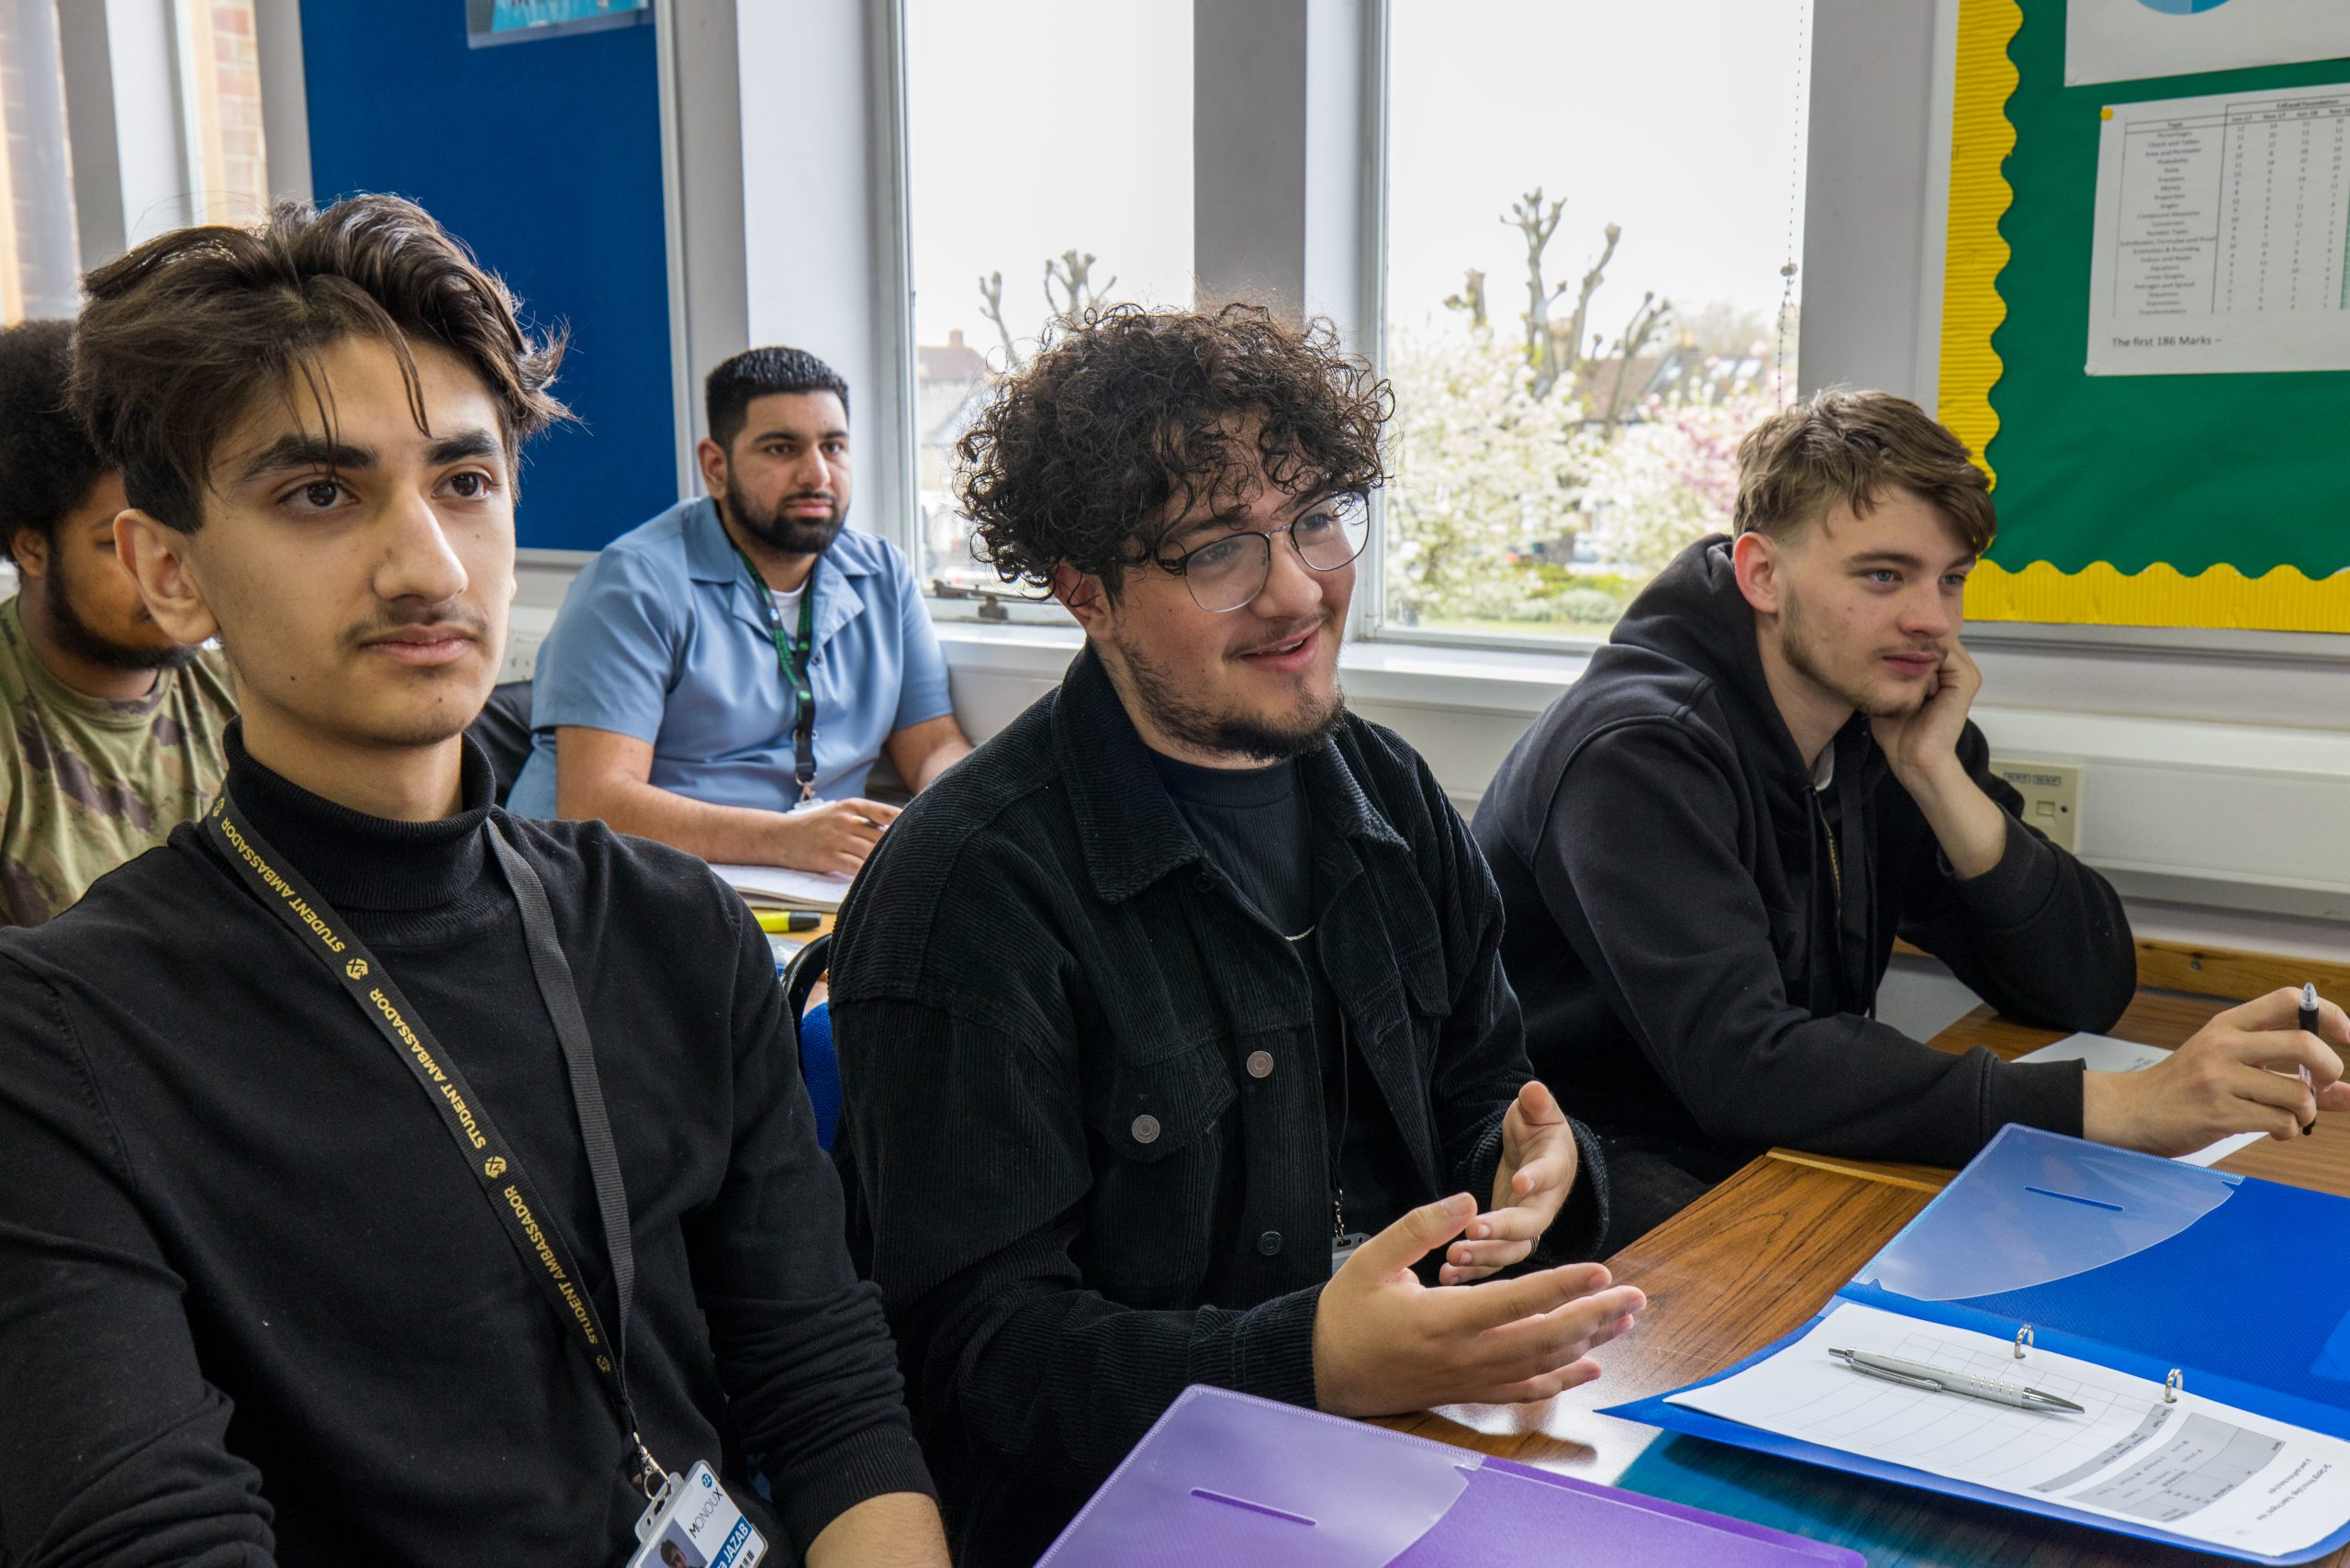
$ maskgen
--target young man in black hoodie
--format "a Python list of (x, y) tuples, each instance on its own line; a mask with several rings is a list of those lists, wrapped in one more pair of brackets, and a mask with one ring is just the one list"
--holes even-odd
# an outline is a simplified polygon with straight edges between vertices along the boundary
[(220, 635), (243, 698), (222, 795), (58, 918), (0, 944), (0, 1557), (20, 1567), (298, 1563), (621, 1563), (658, 1468), (685, 1473), (694, 1519), (724, 1486), (768, 1542), (767, 1562), (946, 1564), (945, 1546), (878, 1305), (848, 1264), (837, 1181), (816, 1142), (768, 946), (739, 901), (689, 857), (588, 823), (520, 823), (492, 807), (487, 759), (463, 737), (496, 676), (514, 588), (514, 493), (521, 442), (563, 410), (547, 391), (560, 352), (520, 330), (507, 291), (413, 205), (365, 196), (318, 213), (288, 205), (258, 229), (196, 228), (162, 236), (91, 275), (76, 347), (75, 408), (125, 474), (117, 543), (158, 624), (184, 644)]
[[(1508, 908), (1504, 962), (1523, 1002), (1535, 1070), (1606, 1135), (1614, 1206), (1628, 1237), (1662, 1221), (1764, 1147), (1778, 1143), (1851, 1156), (1959, 1165), (2009, 1121), (2173, 1155), (2245, 1130), (2291, 1137), (2322, 1107), (2350, 1108), (2335, 1051), (2294, 1029), (2294, 993), (2285, 991), (2223, 1014), (2165, 1063), (2134, 1075), (2004, 1062), (1986, 1049), (1941, 1053), (1874, 1019), (1874, 996), (1897, 935), (1925, 947), (2003, 1012), (2044, 1026), (2095, 1031), (2110, 1026), (2133, 995), (2135, 954), (2121, 905), (2109, 885), (2020, 819), (2020, 798), (1989, 770), (1987, 742), (1966, 716), (1981, 678), (1959, 642), (1963, 585), (1995, 531), (1987, 482), (1961, 442), (1911, 403), (1886, 394), (1828, 392), (1769, 420), (1742, 442), (1735, 535), (1694, 543), (1638, 599), (1583, 678), (1539, 719), (1502, 766), (1474, 820)], [(2327, 1008), (2328, 1036), (2350, 1044), (2339, 1009)], [(2262, 1069), (2310, 1067), (2317, 1088)]]

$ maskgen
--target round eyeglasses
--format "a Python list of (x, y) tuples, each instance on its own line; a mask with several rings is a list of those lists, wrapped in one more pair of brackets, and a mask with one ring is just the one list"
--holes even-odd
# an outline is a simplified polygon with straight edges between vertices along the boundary
[(1286, 534), (1306, 566), (1320, 572), (1337, 571), (1356, 560), (1367, 543), (1369, 529), (1367, 502), (1360, 494), (1342, 493), (1319, 499), (1286, 525), (1270, 531), (1244, 530), (1217, 538), (1172, 558), (1158, 558), (1158, 566), (1183, 577), (1196, 605), (1209, 613), (1225, 613), (1242, 609), (1262, 593), (1270, 578), (1274, 538)]

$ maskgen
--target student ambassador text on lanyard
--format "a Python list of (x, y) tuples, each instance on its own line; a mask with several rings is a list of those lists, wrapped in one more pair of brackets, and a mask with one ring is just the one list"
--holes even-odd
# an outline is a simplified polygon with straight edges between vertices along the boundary
[[(626, 1380), (626, 1343), (635, 1271), (627, 1201), (590, 1039), (567, 958), (557, 939), (545, 888), (536, 870), (493, 821), (487, 834), (495, 861), (516, 899), (533, 974), (568, 1072), (575, 1116), (587, 1154), (612, 1272), (618, 1334), (609, 1336), (550, 1210), (540, 1199), (525, 1169), (447, 1050), (386, 970), (331, 906), (251, 826), (224, 789), (203, 819), (204, 832), (252, 892), (325, 968), (408, 1069), (432, 1104), (511, 1243), (525, 1272), (536, 1281), (565, 1335), (578, 1345), (630, 1445), (632, 1478), (654, 1502), (638, 1528), (641, 1540), (683, 1499), (679, 1478), (665, 1472), (642, 1438)], [(733, 1561), (746, 1567), (765, 1553), (764, 1540), (744, 1520)], [(691, 1475), (733, 1509), (715, 1478), (697, 1463)]]
[(794, 773), (802, 802), (815, 798), (816, 766), (812, 747), (816, 704), (808, 673), (812, 653), (816, 573), (822, 558), (819, 554), (801, 586), (796, 636), (785, 628), (772, 591), (751, 558), (738, 548), (736, 552), (755, 587), (769, 626), (780, 668), (796, 699), (798, 709), (793, 729)]

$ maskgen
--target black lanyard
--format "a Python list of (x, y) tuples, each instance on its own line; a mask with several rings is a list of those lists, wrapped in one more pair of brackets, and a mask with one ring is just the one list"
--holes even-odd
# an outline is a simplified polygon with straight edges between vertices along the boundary
[(816, 566), (812, 564), (801, 588), (796, 639), (784, 626), (771, 589), (749, 556), (738, 548), (736, 552), (757, 588), (775, 644), (779, 666), (797, 700), (797, 713), (793, 728), (794, 773), (802, 800), (813, 799), (817, 770), (812, 746), (815, 714), (815, 700), (808, 672), (812, 653)]
[(556, 938), (546, 892), (535, 869), (493, 824), (487, 841), (520, 908), (533, 973), (568, 1070), (576, 1118), (585, 1145), (613, 1274), (620, 1335), (609, 1338), (552, 1214), (541, 1201), (520, 1161), (452, 1058), (385, 969), (340, 916), (250, 825), (224, 789), (203, 821), (207, 834), (257, 897), (326, 968), (408, 1069), (433, 1104), (529, 1274), (539, 1282), (559, 1321), (581, 1347), (642, 1467), (637, 1482), (650, 1488), (664, 1474), (643, 1441), (625, 1381), (626, 1336), (635, 1274), (626, 1198), (589, 1037), (569, 965)]

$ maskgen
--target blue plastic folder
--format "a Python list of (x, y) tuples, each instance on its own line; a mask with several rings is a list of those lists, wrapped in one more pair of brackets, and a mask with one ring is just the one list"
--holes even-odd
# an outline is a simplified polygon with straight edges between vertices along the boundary
[[(2350, 1440), (2350, 1201), (2010, 1125), (1839, 1293), (1836, 1299), (2005, 1339), (2031, 1325), (2032, 1345), (2159, 1383), (2176, 1368), (2188, 1391), (2291, 1426)], [(1660, 1395), (1604, 1412), (1684, 1434), (2208, 1552), (2220, 1550), (2203, 1541), (1802, 1441), (1669, 1403)], [(2322, 1542), (2286, 1557), (2235, 1554), (2258, 1562), (2302, 1563), (2350, 1543), (2350, 1519)], [(1695, 1388), (1734, 1375), (1809, 1332), (1818, 1316), (1795, 1333)]]
[(1651, 1498), (1331, 1416), (1223, 1390), (1194, 1385), (1179, 1397), (1045, 1555), (1037, 1568), (1471, 1568), (1503, 1562), (1586, 1568), (1702, 1563), (1707, 1568), (1865, 1568), (1859, 1554), (1689, 1506)]

